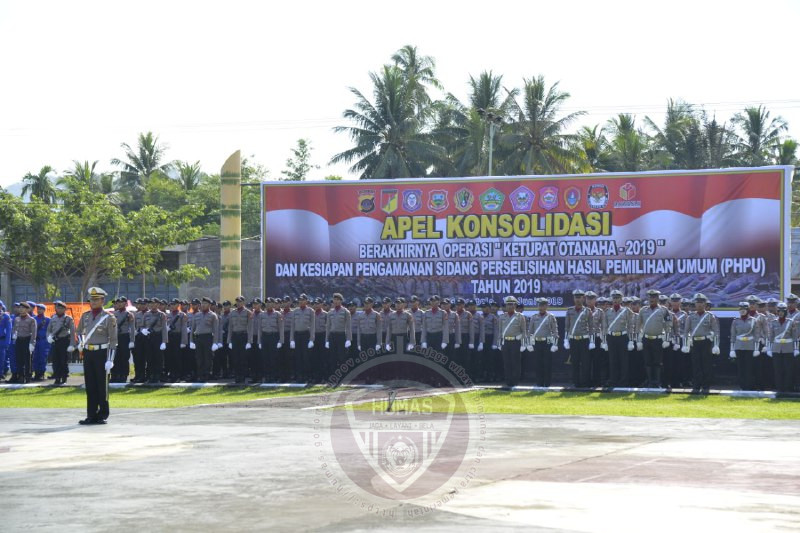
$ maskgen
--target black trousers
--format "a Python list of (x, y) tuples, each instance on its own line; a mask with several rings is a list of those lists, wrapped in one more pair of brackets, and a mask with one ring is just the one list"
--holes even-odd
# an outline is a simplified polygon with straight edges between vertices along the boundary
[(194, 341), (196, 346), (195, 355), (197, 374), (197, 379), (201, 381), (208, 381), (212, 368), (212, 357), (213, 353), (211, 349), (213, 342), (213, 336), (210, 332), (203, 334), (194, 334)]
[(472, 350), (469, 349), (469, 334), (462, 333), (458, 350), (457, 358), (459, 362), (464, 368), (467, 375), (472, 376), (473, 369)]
[(140, 333), (136, 333), (134, 341), (134, 350), (133, 359), (135, 375), (134, 379), (138, 381), (143, 381), (146, 379), (147, 341), (148, 338)]
[(609, 352), (601, 348), (602, 340), (599, 336), (595, 341), (596, 343), (596, 348), (591, 351), (590, 355), (592, 363), (591, 382), (591, 386), (603, 386), (608, 382), (609, 368)]
[(70, 338), (68, 336), (55, 339), (51, 351), (53, 371), (53, 377), (56, 379), (66, 379), (68, 376), (68, 354), (67, 349), (70, 343)]
[(584, 339), (570, 339), (570, 353), (572, 366), (573, 382), (575, 387), (588, 387), (591, 375), (591, 361), (589, 347), (589, 338)]
[[(329, 342), (330, 348), (324, 359), (320, 360), (319, 365), (321, 371), (317, 376), (322, 383), (330, 377), (332, 364), (338, 361), (346, 361), (348, 353), (345, 347), (346, 335), (344, 332), (332, 332), (329, 336)], [(371, 340), (373, 347), (376, 341), (373, 335)]]
[(276, 347), (279, 340), (279, 332), (266, 333), (262, 332), (261, 337), (261, 346), (260, 350), (262, 366), (262, 377), (268, 381), (276, 382), (280, 380), (278, 368), (279, 349)]
[(150, 335), (147, 338), (146, 344), (147, 346), (147, 376), (150, 381), (160, 381), (162, 377), (164, 358), (164, 352), (160, 348), (162, 340), (161, 332), (151, 331)]
[(168, 339), (167, 348), (165, 356), (165, 372), (169, 377), (170, 379), (177, 380), (184, 374), (183, 369), (183, 364), (181, 348), (181, 331), (171, 332), (168, 335)]
[(310, 332), (306, 331), (302, 332), (296, 331), (294, 335), (295, 345), (294, 353), (292, 354), (294, 366), (294, 376), (296, 380), (301, 381), (307, 378), (307, 372), (310, 367), (311, 351), (307, 346), (310, 339)]
[(773, 353), (773, 359), (775, 390), (778, 392), (791, 392), (793, 389), (793, 377), (794, 357), (792, 352), (786, 353)]
[(659, 338), (655, 339), (651, 339), (643, 338), (643, 350), (644, 362), (646, 367), (661, 367), (663, 363), (663, 356), (662, 339)]
[(551, 386), (552, 368), (552, 360), (551, 343), (544, 341), (535, 341), (533, 354), (534, 366), (534, 381), (538, 386), (547, 387)]
[(429, 348), (438, 352), (441, 351), (441, 345), (443, 337), (442, 332), (428, 332), (426, 335), (426, 341)]
[(111, 380), (119, 382), (126, 382), (127, 380), (130, 369), (130, 363), (131, 349), (129, 348), (130, 338), (130, 333), (125, 333), (118, 336), (118, 343), (114, 358), (114, 366), (111, 373)]
[[(320, 381), (325, 373), (329, 360), (331, 351), (333, 348), (333, 342), (332, 333), (329, 342), (331, 349), (325, 348), (325, 331), (315, 333), (314, 346), (312, 350), (312, 360), (311, 365), (307, 372), (315, 381)], [(343, 344), (342, 340), (342, 350), (344, 350)]]
[(668, 348), (663, 350), (664, 384), (669, 387), (679, 387), (683, 381), (683, 362), (685, 354), (684, 354), (679, 350), (674, 350), (674, 345), (672, 345)]
[(18, 337), (15, 342), (14, 355), (15, 353), (17, 368), (17, 373), (23, 382), (27, 382), (30, 377), (32, 365), (32, 354), (30, 349), (31, 337)]
[(183, 372), (182, 377), (193, 381), (196, 379), (197, 371), (195, 350), (190, 348), (187, 344), (187, 347), (181, 350), (182, 366), (182, 370)]
[(246, 342), (249, 342), (251, 346), (248, 350), (246, 348), (248, 365), (248, 375), (251, 379), (256, 380), (260, 378), (263, 371), (263, 364), (261, 360), (261, 353), (258, 348), (257, 337), (257, 331), (255, 335), (249, 338)]
[(492, 381), (496, 379), (497, 360), (501, 359), (498, 355), (497, 349), (492, 347), (495, 343), (493, 334), (485, 334), (484, 341), (484, 350), (480, 354), (480, 361), (481, 373), (485, 379)]
[(84, 364), (83, 362), (85, 386), (87, 398), (87, 418), (94, 420), (106, 420), (109, 416), (109, 405), (108, 396), (107, 377), (104, 366), (107, 360), (107, 350), (96, 350), (94, 351), (84, 350)]
[(247, 332), (233, 332), (230, 336), (232, 348), (230, 348), (231, 362), (234, 378), (238, 383), (246, 379), (248, 372), (248, 355), (245, 347), (247, 343)]
[(521, 354), (520, 349), (521, 341), (517, 340), (505, 340), (501, 348), (504, 369), (505, 385), (508, 387), (515, 387), (519, 382), (521, 370)]
[(608, 385), (612, 387), (624, 387), (630, 385), (629, 368), (630, 353), (627, 348), (629, 341), (628, 334), (619, 336), (607, 335), (607, 342), (609, 349), (609, 380)]
[(753, 354), (753, 350), (736, 350), (737, 377), (740, 389), (745, 390), (755, 390), (755, 368)]
[(696, 388), (709, 388), (712, 380), (712, 340), (704, 339), (706, 340), (694, 341), (691, 350), (691, 355), (693, 374), (693, 386)]

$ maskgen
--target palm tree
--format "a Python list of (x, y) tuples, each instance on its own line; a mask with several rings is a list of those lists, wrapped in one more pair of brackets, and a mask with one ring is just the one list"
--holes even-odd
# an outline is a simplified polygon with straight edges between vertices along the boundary
[(427, 91), (429, 86), (439, 89), (443, 88), (435, 75), (435, 60), (430, 56), (420, 56), (416, 46), (406, 45), (396, 52), (392, 57), (395, 66), (402, 72), (418, 113), (425, 112), (431, 101)]
[(36, 198), (40, 199), (43, 203), (50, 204), (56, 202), (56, 190), (49, 176), (54, 170), (50, 165), (44, 165), (37, 174), (27, 173), (23, 178), (24, 185), (21, 192), (22, 197), (28, 195), (31, 199)]
[(641, 129), (636, 127), (634, 115), (623, 113), (608, 121), (608, 130), (610, 137), (610, 149), (609, 153), (611, 164), (609, 170), (616, 171), (639, 171), (648, 169), (649, 149), (649, 141), (646, 135)]
[(191, 164), (187, 162), (180, 161), (176, 161), (175, 166), (178, 172), (177, 180), (185, 191), (189, 191), (195, 189), (198, 185), (203, 174), (200, 167), (200, 162), (198, 161)]
[(120, 144), (124, 151), (126, 160), (121, 160), (117, 158), (112, 159), (111, 163), (121, 168), (120, 173), (121, 184), (134, 190), (143, 188), (149, 178), (156, 173), (166, 174), (172, 168), (171, 164), (163, 162), (166, 146), (158, 144), (158, 136), (154, 136), (151, 131), (144, 134), (140, 133), (138, 137), (136, 150), (132, 149), (127, 143)]
[(740, 131), (737, 147), (742, 163), (753, 166), (766, 164), (770, 155), (769, 151), (778, 143), (781, 133), (787, 130), (787, 123), (780, 117), (770, 118), (770, 113), (764, 106), (746, 108), (743, 112), (735, 114), (731, 121)]
[(599, 125), (592, 126), (594, 127), (583, 126), (578, 130), (576, 141), (576, 149), (584, 161), (586, 171), (591, 172), (606, 171), (610, 165), (609, 143), (606, 137), (604, 128)]
[[(653, 155), (657, 161), (657, 168), (676, 169), (697, 168), (686, 160), (691, 157), (689, 153), (696, 152), (697, 146), (688, 146), (690, 134), (693, 128), (697, 131), (698, 122), (692, 106), (684, 101), (669, 99), (667, 106), (667, 110), (663, 127), (658, 127), (650, 117), (645, 117), (645, 123), (655, 132), (651, 139), (653, 151)], [(695, 142), (699, 140), (695, 134), (693, 138)]]
[(423, 122), (415, 111), (415, 98), (406, 80), (405, 74), (397, 67), (386, 65), (379, 73), (369, 73), (373, 86), (373, 104), (355, 88), (349, 89), (357, 98), (355, 109), (347, 109), (342, 116), (356, 124), (352, 126), (337, 126), (334, 131), (347, 133), (355, 143), (355, 147), (335, 155), (331, 160), (332, 164), (343, 162), (351, 164), (350, 171), (359, 173), (361, 179), (398, 178), (424, 176), (428, 168), (443, 155), (443, 150), (432, 143), (431, 136), (424, 129)]
[(558, 81), (548, 88), (542, 75), (529, 79), (524, 79), (524, 86), (521, 92), (522, 102), (518, 102), (514, 99), (514, 118), (509, 127), (509, 132), (501, 136), (500, 143), (510, 150), (503, 167), (508, 174), (523, 173), (540, 173), (545, 174), (570, 172), (581, 168), (581, 157), (573, 147), (576, 136), (565, 132), (567, 127), (585, 112), (581, 111), (559, 116), (562, 104), (570, 97), (570, 93), (558, 90)]

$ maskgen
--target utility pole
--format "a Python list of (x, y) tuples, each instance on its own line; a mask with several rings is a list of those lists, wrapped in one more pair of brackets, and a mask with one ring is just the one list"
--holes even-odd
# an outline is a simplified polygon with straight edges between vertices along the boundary
[(499, 127), (503, 122), (502, 116), (496, 112), (479, 108), (477, 111), (479, 115), (488, 122), (489, 128), (489, 138), (488, 161), (488, 176), (492, 176), (493, 156), (493, 139), (496, 127)]

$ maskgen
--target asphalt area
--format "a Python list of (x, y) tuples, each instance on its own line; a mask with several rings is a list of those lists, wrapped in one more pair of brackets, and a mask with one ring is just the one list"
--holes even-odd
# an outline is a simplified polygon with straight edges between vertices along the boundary
[[(672, 531), (677, 530), (763, 531), (800, 530), (800, 422), (759, 420), (483, 415), (477, 405), (470, 415), (436, 416), (432, 424), (413, 424), (426, 418), (425, 405), (437, 391), (396, 389), (390, 413), (383, 409), (389, 402), (387, 390), (375, 388), (325, 394), (183, 408), (113, 410), (108, 425), (79, 426), (80, 409), (5, 409), (0, 412), (0, 499), (3, 509), (3, 530), (76, 531), (168, 531), (315, 530), (428, 529), (445, 531), (525, 529), (536, 531)], [(388, 449), (401, 455), (414, 447), (414, 429), (431, 426), (416, 454), (436, 458), (410, 488), (397, 483), (410, 479), (402, 460), (381, 467), (363, 444), (385, 429), (394, 440)], [(401, 438), (388, 423), (375, 430), (376, 418), (406, 428)], [(363, 411), (340, 406), (349, 402)]]

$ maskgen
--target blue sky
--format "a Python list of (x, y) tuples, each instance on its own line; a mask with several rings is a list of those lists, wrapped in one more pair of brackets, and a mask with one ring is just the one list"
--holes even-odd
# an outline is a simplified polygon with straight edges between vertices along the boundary
[(111, 169), (109, 159), (121, 155), (120, 142), (134, 143), (138, 132), (152, 130), (169, 146), (168, 158), (201, 162), (205, 172), (216, 172), (229, 154), (238, 148), (269, 168), (276, 179), (298, 137), (311, 139), (315, 163), (321, 166), (311, 177), (348, 173), (345, 165), (327, 166), (330, 156), (350, 146), (347, 137), (332, 132), (332, 126), (344, 123), (340, 113), (354, 102), (349, 85), (370, 92), (368, 72), (379, 68), (401, 45), (412, 44), (437, 60), (438, 75), (446, 90), (465, 99), (468, 77), (488, 68), (503, 75), (506, 86), (520, 86), (522, 78), (541, 74), (573, 95), (564, 111), (587, 110), (581, 124), (598, 124), (623, 111), (662, 120), (667, 98), (684, 98), (727, 120), (737, 109), (761, 103), (790, 122), (790, 136), (800, 137), (796, 27), (800, 21), (800, 2), (769, 0), (757, 2), (507, 2), (358, 1), (269, 3), (265, 2), (101, 1), (60, 2), (0, 0), (0, 185), (7, 185), (47, 163), (62, 171), (75, 159), (100, 160), (100, 169)]

